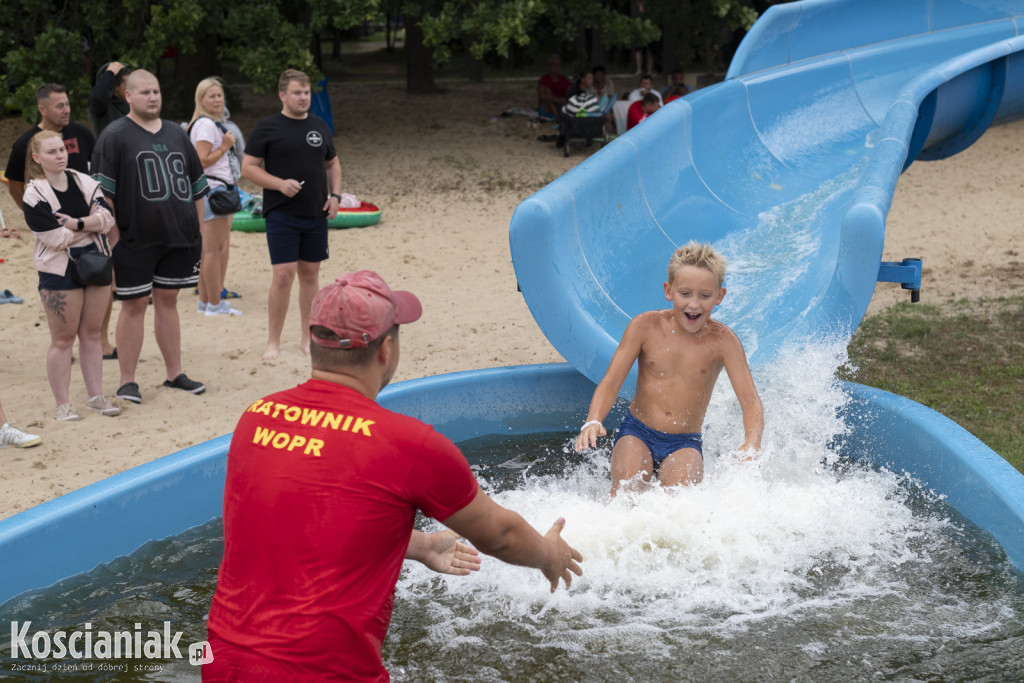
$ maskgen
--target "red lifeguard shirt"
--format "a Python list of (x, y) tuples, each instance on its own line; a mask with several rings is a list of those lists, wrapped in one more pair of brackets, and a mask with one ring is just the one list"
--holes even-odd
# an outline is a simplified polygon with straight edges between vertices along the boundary
[(389, 680), (380, 654), (392, 612), (395, 590), (417, 509), (441, 521), (471, 503), (479, 486), (463, 455), (452, 442), (419, 420), (388, 411), (354, 390), (322, 379), (308, 382), (257, 401), (245, 411), (234, 432), (229, 450), (224, 501), (225, 549), (207, 625), (214, 662), (204, 666), (203, 680)]

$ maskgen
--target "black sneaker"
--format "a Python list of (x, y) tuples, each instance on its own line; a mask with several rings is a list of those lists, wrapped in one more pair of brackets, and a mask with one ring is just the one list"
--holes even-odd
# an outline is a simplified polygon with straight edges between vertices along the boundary
[(142, 404), (142, 398), (137, 383), (133, 382), (128, 382), (121, 386), (116, 393), (116, 397), (125, 400), (138, 404)]
[(189, 379), (184, 373), (180, 373), (174, 380), (164, 380), (163, 387), (178, 389), (193, 394), (202, 394), (206, 389), (205, 384)]

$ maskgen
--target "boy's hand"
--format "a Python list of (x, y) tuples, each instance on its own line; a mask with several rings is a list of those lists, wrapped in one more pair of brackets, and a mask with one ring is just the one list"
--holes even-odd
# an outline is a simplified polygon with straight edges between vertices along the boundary
[(750, 442), (746, 442), (738, 449), (743, 456), (739, 459), (744, 462), (749, 462), (760, 457), (760, 447)]
[(588, 449), (596, 448), (597, 444), (597, 438), (600, 436), (606, 436), (607, 432), (600, 421), (594, 420), (587, 422), (583, 427), (579, 436), (576, 440), (574, 448), (577, 452)]

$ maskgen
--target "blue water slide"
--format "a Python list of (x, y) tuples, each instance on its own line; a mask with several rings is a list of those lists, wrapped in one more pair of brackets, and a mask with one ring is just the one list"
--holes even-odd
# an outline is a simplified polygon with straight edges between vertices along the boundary
[[(671, 251), (691, 240), (712, 242), (729, 260), (728, 293), (717, 315), (738, 333), (754, 365), (769, 361), (780, 345), (831, 334), (847, 335), (861, 322), (879, 278), (892, 270), (881, 263), (886, 218), (899, 175), (914, 159), (943, 159), (968, 147), (991, 125), (1019, 118), (1024, 112), (1024, 3), (994, 0), (903, 0), (899, 2), (809, 0), (770, 7), (742, 42), (725, 81), (676, 100), (522, 203), (513, 215), (509, 240), (519, 286), (539, 326), (562, 356), (595, 382), (601, 377), (630, 318), (643, 311), (667, 306), (661, 288)], [(621, 394), (631, 396), (635, 383), (635, 369)]]

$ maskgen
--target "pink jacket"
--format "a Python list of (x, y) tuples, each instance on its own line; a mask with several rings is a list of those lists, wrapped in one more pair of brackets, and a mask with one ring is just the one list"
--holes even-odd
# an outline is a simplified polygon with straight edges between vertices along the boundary
[[(66, 272), (69, 257), (68, 248), (84, 246), (91, 242), (96, 244), (101, 251), (106, 251), (99, 233), (93, 232), (77, 231), (67, 227), (59, 227), (54, 229), (42, 232), (33, 231), (34, 244), (33, 255), (35, 268), (41, 272), (62, 275)], [(108, 210), (91, 201), (101, 194), (99, 183), (89, 176), (74, 170), (68, 169), (81, 192), (90, 204), (90, 215), (99, 215), (101, 219), (101, 230), (104, 235), (116, 225), (114, 218)], [(61, 207), (48, 181), (44, 178), (30, 180), (26, 185), (23, 201), (27, 206), (36, 207), (41, 202), (48, 203), (52, 212), (60, 211)]]

